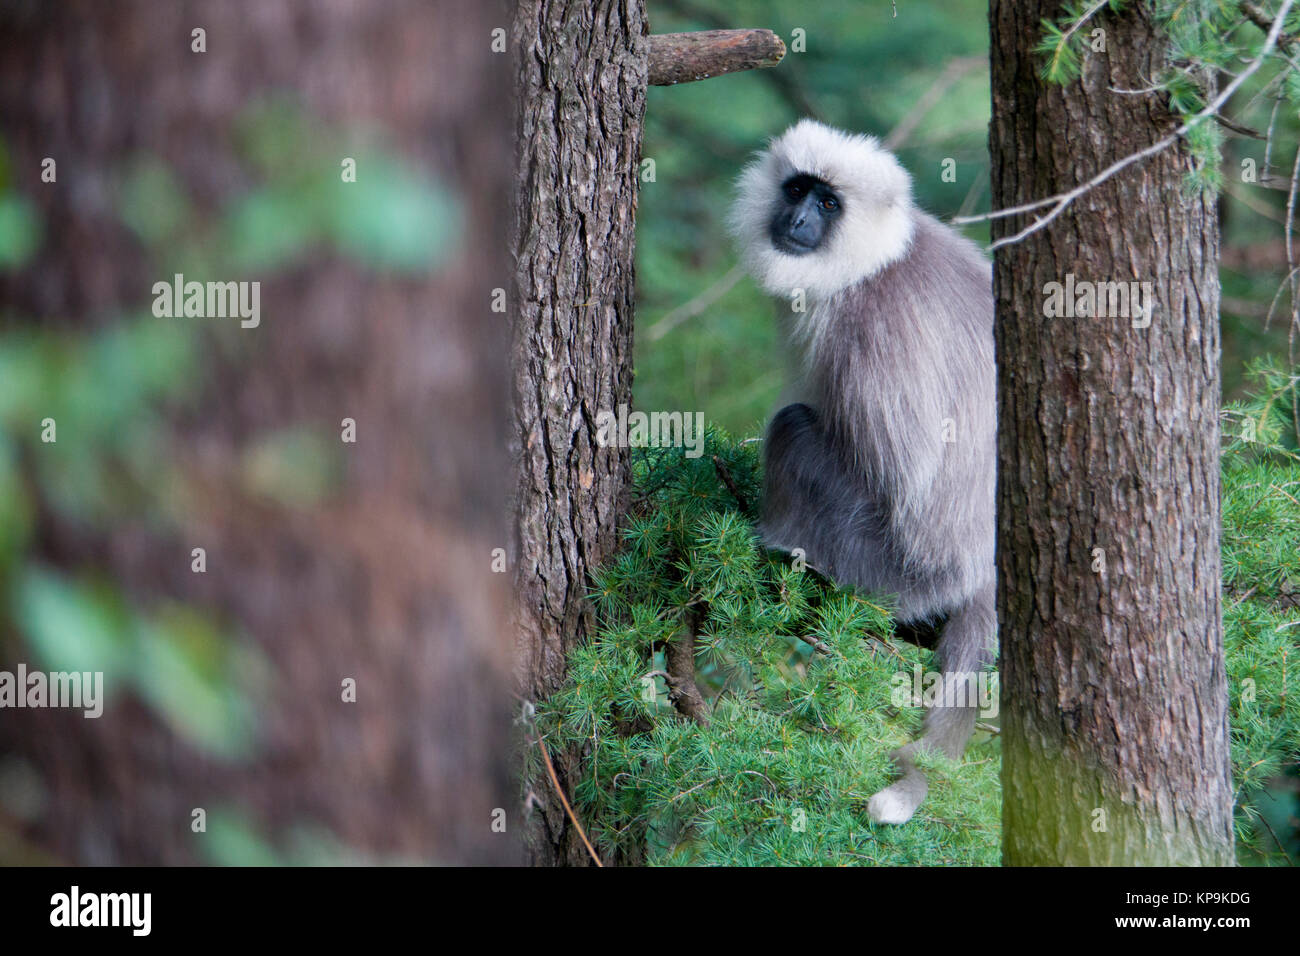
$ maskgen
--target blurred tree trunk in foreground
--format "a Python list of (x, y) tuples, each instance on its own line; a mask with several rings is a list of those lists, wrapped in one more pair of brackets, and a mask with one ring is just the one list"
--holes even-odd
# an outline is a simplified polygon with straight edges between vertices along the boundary
[[(631, 404), (635, 214), (647, 75), (646, 23), (642, 0), (519, 0), (514, 26), (518, 97), (515, 199), (516, 313), (513, 355), (516, 411), (522, 463), (518, 496), (519, 531), (516, 580), (520, 603), (522, 692), (534, 701), (546, 697), (564, 683), (567, 653), (591, 634), (594, 613), (586, 598), (589, 572), (617, 549), (619, 518), (626, 509), (630, 478), (628, 450), (596, 445), (596, 414)], [(530, 784), (542, 804), (528, 843), (534, 864), (591, 863), (544, 772)], [(565, 787), (576, 755), (555, 754), (557, 774)]]
[[(1181, 199), (1179, 189), (1193, 162), (1182, 143), (1124, 171), (1076, 202), (1053, 223), (996, 253), (994, 279), (999, 387), (999, 604), (1003, 699), (1004, 861), (1010, 865), (1232, 864), (1232, 803), (1220, 599), (1218, 228), (1212, 199)], [(1146, 88), (1162, 71), (1168, 45), (1140, 4), (1089, 25), (1105, 29), (1105, 51), (1085, 54), (1081, 79), (1058, 86), (1041, 78), (1040, 23), (1065, 15), (1062, 3), (994, 0), (991, 10), (993, 117), (991, 132), (993, 207), (1002, 210), (1067, 190), (1177, 127), (1159, 95), (1111, 93)], [(1155, 300), (1149, 328), (1129, 318), (1045, 318), (1048, 283), (1066, 283), (1071, 272), (1080, 282), (1149, 282)], [(1011, 235), (1032, 220), (1033, 214), (994, 221), (994, 238)]]
[[(71, 576), (94, 571), (143, 609), (183, 601), (256, 650), (266, 667), (252, 703), (258, 715), (252, 751), (242, 758), (214, 756), (177, 735), (142, 698), (109, 681), (107, 711), (96, 721), (67, 710), (6, 711), (0, 718), (0, 757), (10, 782), (22, 776), (43, 794), (20, 827), (5, 815), (7, 862), (171, 864), (232, 858), (210, 844), (218, 817), (259, 836), (271, 852), (302, 855), (339, 845), (370, 856), (455, 863), (517, 860), (517, 788), (510, 780), (508, 574), (491, 574), (492, 550), (508, 547), (508, 336), (491, 308), (493, 289), (509, 287), (510, 57), (492, 53), (492, 32), (509, 20), (478, 0), (243, 2), (10, 3), (0, 15), (0, 129), (15, 187), (33, 200), (44, 224), (44, 241), (28, 268), (0, 279), (9, 331), (25, 322), (82, 336), (109, 327), (123, 309), (149, 313), (152, 283), (172, 280), (172, 264), (151, 254), (120, 216), (125, 172), (144, 157), (169, 169), (192, 212), (171, 248), (222, 241), (236, 200), (294, 166), (301, 180), (322, 183), (301, 209), (274, 192), (256, 209), (243, 269), (201, 276), (194, 256), (188, 280), (260, 280), (262, 320), (255, 329), (212, 318), (179, 318), (204, 338), (196, 393), (159, 449), (114, 449), (121, 456), (142, 454), (178, 484), (153, 490), (133, 515), (105, 527), (69, 520), (54, 503), (56, 489), (29, 482), (40, 510), (32, 560)], [(369, 237), (335, 206), (348, 189), (384, 189), (390, 170), (359, 160), (355, 184), (339, 174), (344, 158), (380, 148), (444, 190), (457, 211), (443, 260), (424, 268), (374, 268), (371, 252), (398, 239), (420, 245), (399, 201)], [(294, 478), (324, 489), (295, 502), (256, 491), (283, 478), (279, 453), (305, 429), (321, 436), (321, 475), (310, 465)], [(336, 149), (295, 150), (291, 119), (252, 129), (248, 110), (275, 103), (308, 134), (341, 129)], [(258, 258), (253, 246), (295, 241), (303, 222), (347, 240), (307, 242), (289, 262)], [(21, 627), (4, 626), (2, 668), (31, 658)], [(611, 288), (594, 283), (582, 293), (604, 302), (590, 313), (612, 317)], [(42, 157), (58, 159), (57, 183), (40, 182)], [(209, 833), (191, 833), (192, 809), (209, 812)], [(207, 573), (191, 572), (191, 548), (206, 548)], [(356, 444), (340, 442), (345, 417), (356, 420)], [(494, 809), (507, 808), (508, 833), (493, 832)], [(356, 703), (342, 700), (346, 678), (356, 680)], [(59, 430), (59, 448), (79, 441), (74, 429)], [(194, 28), (205, 30), (205, 52), (194, 51)]]

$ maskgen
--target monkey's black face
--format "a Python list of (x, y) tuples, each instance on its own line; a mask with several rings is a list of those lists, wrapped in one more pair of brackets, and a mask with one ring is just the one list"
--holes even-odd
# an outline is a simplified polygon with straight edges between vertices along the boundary
[(830, 234), (842, 212), (841, 200), (833, 188), (822, 180), (807, 174), (795, 174), (782, 183), (779, 207), (770, 224), (770, 237), (775, 248), (790, 255), (805, 255), (818, 249)]

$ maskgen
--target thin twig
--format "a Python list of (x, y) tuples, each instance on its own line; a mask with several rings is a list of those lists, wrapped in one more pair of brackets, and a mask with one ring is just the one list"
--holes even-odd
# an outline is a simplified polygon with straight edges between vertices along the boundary
[[(1298, 292), (1292, 235), (1295, 218), (1295, 211), (1297, 191), (1297, 182), (1300, 177), (1300, 150), (1298, 150), (1292, 172), (1287, 204), (1287, 211), (1285, 231), (1285, 241), (1291, 293), (1291, 321), (1288, 327), (1288, 357), (1290, 365), (1294, 368), (1296, 364), (1295, 345), (1296, 331), (1300, 323), (1300, 303), (1297, 299)], [(1293, 391), (1292, 402), (1293, 421), (1297, 421), (1297, 433), (1300, 434), (1300, 395)], [(1279, 14), (1279, 23), (1283, 17)]]
[(1295, 866), (1295, 863), (1280, 840), (1265, 816), (1261, 813), (1258, 817), (1273, 838), (1279, 849), (1290, 866)]
[(715, 454), (712, 458), (716, 473), (738, 504), (742, 512), (748, 512), (749, 506), (747, 499), (741, 493), (735, 480), (727, 466), (720, 456)]
[(955, 59), (949, 62), (944, 69), (906, 115), (885, 138), (884, 147), (895, 152), (909, 137), (921, 121), (951, 87), (967, 73), (985, 64), (986, 56), (969, 56)]
[(1266, 176), (1270, 174), (1271, 168), (1271, 155), (1277, 116), (1281, 104), (1285, 98), (1285, 90), (1280, 86), (1271, 113), (1268, 127), (1262, 175)]
[(1108, 87), (1108, 91), (1113, 93), (1127, 95), (1146, 95), (1163, 91), (1163, 86), (1159, 85), (1153, 86), (1136, 89), (1128, 89), (1112, 87)]
[(596, 866), (603, 868), (603, 864), (587, 837), (584, 829), (573, 811), (559, 782), (545, 743), (539, 734), (537, 742), (552, 783), (561, 801), (564, 808)]
[(657, 341), (684, 322), (702, 313), (715, 303), (734, 287), (745, 274), (743, 265), (737, 264), (714, 283), (687, 302), (673, 308), (647, 329), (646, 338), (650, 341)]
[(1219, 125), (1230, 131), (1246, 137), (1261, 140), (1266, 140), (1265, 134), (1251, 128), (1235, 122), (1221, 115), (1215, 114), (1214, 119)]
[(1296, 38), (1288, 34), (1280, 33), (1280, 26), (1285, 16), (1285, 11), (1279, 14), (1275, 22), (1269, 20), (1266, 12), (1249, 0), (1240, 0), (1238, 7), (1249, 20), (1266, 33), (1271, 32), (1275, 27), (1279, 28), (1279, 34), (1277, 38), (1279, 48), (1286, 50), (1296, 42)]
[(1113, 163), (1083, 183), (1067, 191), (1024, 205), (977, 216), (955, 218), (951, 222), (961, 225), (1015, 215), (1051, 204), (1051, 209), (1015, 234), (998, 239), (988, 247), (992, 251), (1016, 243), (1045, 227), (1072, 205), (1074, 201), (1128, 167), (1163, 151), (1183, 137), (1192, 129), (1208, 118), (1215, 116), (1237, 89), (1258, 70), (1276, 45), (1281, 27), (1295, 0), (1285, 0), (1259, 54), (1241, 73), (1237, 75), (1211, 103), (1177, 129), (1154, 143)]
[(959, 216), (968, 214), (978, 200), (980, 194), (989, 176), (988, 168), (982, 165), (973, 179), (972, 184), (958, 211)]
[(1245, 592), (1238, 597), (1233, 602), (1228, 609), (1230, 610), (1234, 608), (1239, 604), (1243, 602), (1253, 595), (1257, 589), (1257, 586), (1252, 586)]
[(829, 646), (815, 638), (802, 634), (796, 634), (797, 639), (806, 644), (814, 648), (814, 650), (825, 655), (831, 655), (832, 652)]
[(1088, 9), (1061, 35), (1061, 39), (1056, 48), (1057, 52), (1053, 54), (1053, 68), (1058, 63), (1061, 53), (1067, 48), (1072, 37), (1078, 31), (1102, 9), (1111, 0), (1098, 0)]
[[(1230, 197), (1238, 201), (1257, 214), (1280, 224), (1285, 224), (1285, 217), (1277, 212), (1273, 207), (1253, 198), (1250, 192), (1243, 187), (1236, 187), (1230, 181), (1225, 186), (1225, 190)], [(1284, 265), (1285, 254), (1283, 250), (1282, 261), (1277, 264), (1278, 269)], [(1289, 184), (1287, 180), (1282, 180), (1288, 184), (1282, 188), (1289, 191)]]

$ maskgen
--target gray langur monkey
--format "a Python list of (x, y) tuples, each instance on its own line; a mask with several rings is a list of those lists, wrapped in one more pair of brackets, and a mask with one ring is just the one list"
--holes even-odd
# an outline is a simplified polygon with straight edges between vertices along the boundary
[(794, 301), (783, 330), (792, 366), (789, 400), (772, 419), (765, 442), (765, 491), (760, 533), (766, 547), (781, 551), (803, 550), (808, 563), (842, 585), (898, 596), (895, 616), (900, 625), (939, 626), (935, 663), (964, 705), (928, 708), (921, 737), (892, 754), (902, 778), (872, 797), (867, 810), (876, 823), (905, 823), (927, 794), (927, 781), (912, 759), (920, 748), (933, 747), (959, 760), (974, 729), (977, 707), (960, 691), (995, 656), (996, 620), (994, 601), (995, 380), (991, 267), (974, 244), (913, 205), (909, 174), (874, 138), (847, 134), (806, 119), (779, 136), (742, 174), (731, 221), (747, 267), (768, 292)]

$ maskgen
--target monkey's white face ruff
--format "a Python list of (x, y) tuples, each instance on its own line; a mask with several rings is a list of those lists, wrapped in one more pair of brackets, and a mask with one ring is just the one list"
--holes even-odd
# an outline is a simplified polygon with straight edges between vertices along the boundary
[[(824, 299), (876, 273), (905, 253), (913, 234), (910, 176), (874, 137), (847, 134), (805, 118), (779, 137), (741, 174), (738, 197), (731, 214), (731, 229), (739, 240), (747, 268), (770, 294), (791, 296), (801, 289), (811, 300)], [(843, 213), (823, 244), (809, 254), (795, 255), (778, 250), (771, 241), (770, 224), (781, 200), (782, 184), (796, 174), (807, 174), (828, 183), (840, 196)]]

